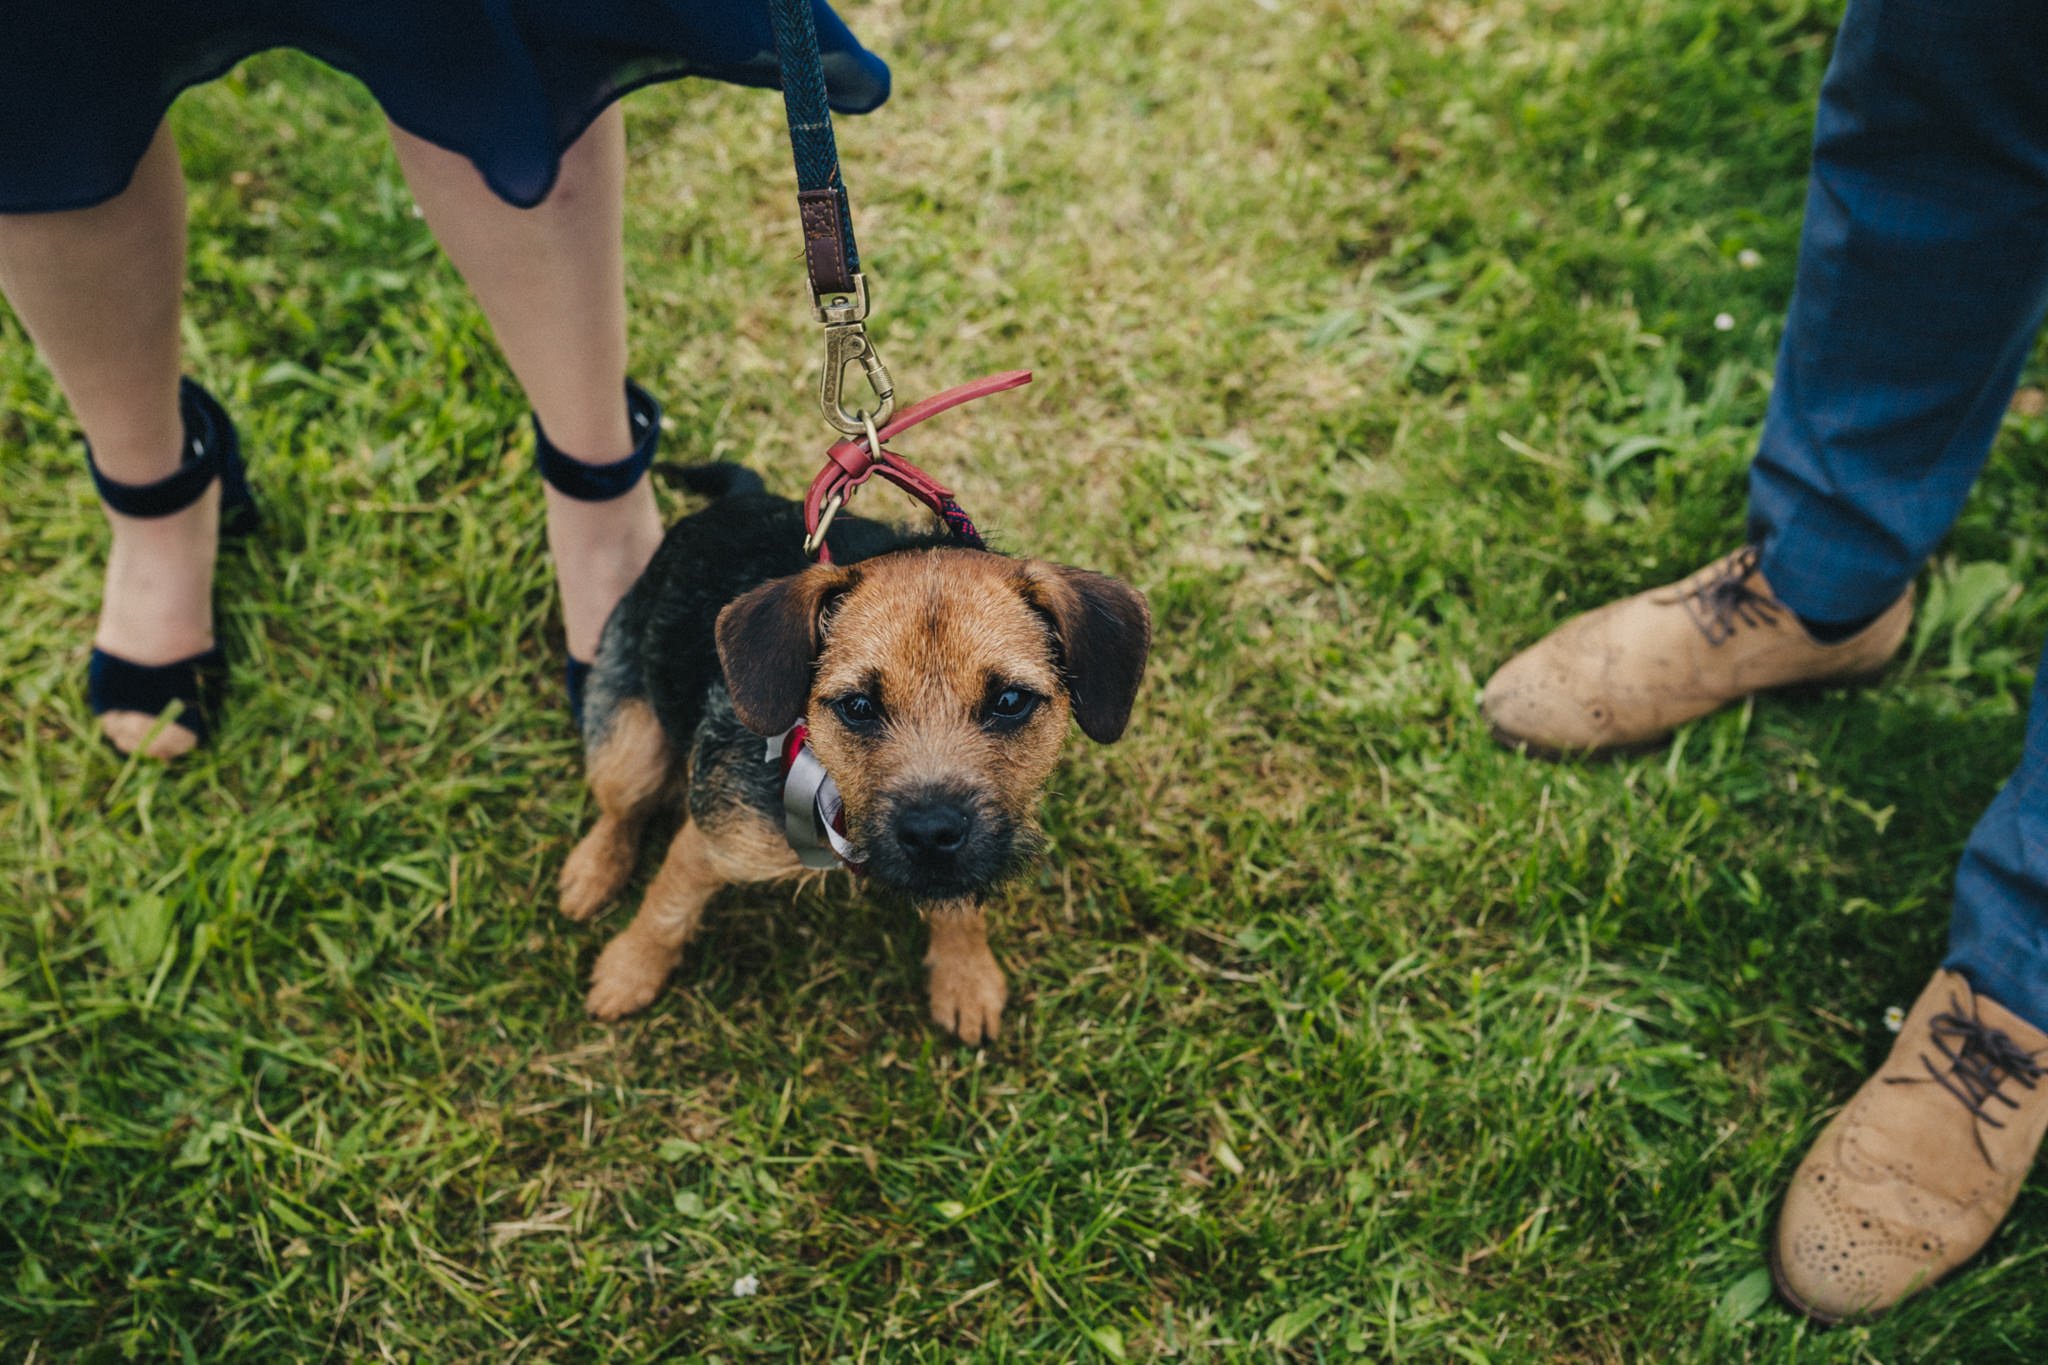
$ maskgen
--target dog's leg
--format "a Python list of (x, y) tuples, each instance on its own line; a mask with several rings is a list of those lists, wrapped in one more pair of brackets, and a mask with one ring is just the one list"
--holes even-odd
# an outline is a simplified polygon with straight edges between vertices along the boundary
[(683, 948), (696, 931), (705, 905), (730, 880), (720, 869), (712, 843), (694, 819), (683, 824), (632, 923), (608, 943), (594, 966), (586, 1010), (600, 1020), (613, 1020), (642, 1009), (655, 998), (670, 972), (680, 962)]
[(601, 742), (590, 756), (588, 780), (601, 812), (597, 823), (570, 854), (559, 880), (561, 914), (574, 921), (586, 920), (615, 897), (631, 875), (642, 827), (670, 777), (672, 759), (663, 729), (646, 701), (630, 700), (619, 705)]
[(929, 968), (929, 999), (934, 1020), (971, 1046), (996, 1037), (1007, 996), (1005, 979), (987, 944), (985, 917), (982, 907), (973, 901), (946, 902), (925, 911), (930, 937), (926, 963)]

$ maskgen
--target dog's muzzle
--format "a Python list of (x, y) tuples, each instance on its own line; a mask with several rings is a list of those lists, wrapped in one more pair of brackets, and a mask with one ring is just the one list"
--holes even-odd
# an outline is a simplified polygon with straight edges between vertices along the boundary
[(884, 800), (868, 822), (862, 842), (871, 874), (922, 899), (954, 898), (985, 890), (1006, 875), (1011, 862), (1013, 840), (1008, 819), (995, 807), (970, 789), (928, 786)]

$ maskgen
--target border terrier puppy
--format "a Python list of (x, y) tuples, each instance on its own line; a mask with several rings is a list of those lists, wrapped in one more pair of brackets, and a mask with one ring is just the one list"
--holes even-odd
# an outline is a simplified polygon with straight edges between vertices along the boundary
[(1125, 729), (1149, 648), (1150, 612), (1137, 590), (1101, 574), (954, 545), (945, 535), (916, 534), (842, 514), (830, 527), (831, 565), (810, 565), (801, 553), (802, 507), (766, 493), (758, 476), (733, 465), (703, 465), (675, 471), (686, 486), (719, 500), (673, 525), (647, 571), (608, 620), (585, 697), (587, 775), (600, 815), (560, 874), (561, 913), (580, 922), (614, 899), (631, 875), (641, 829), (663, 802), (681, 800), (688, 812), (634, 918), (598, 956), (585, 1006), (594, 1017), (612, 1021), (651, 1003), (697, 930), (705, 904), (725, 885), (800, 876), (805, 869), (785, 835), (784, 745), (769, 741), (800, 723), (842, 802), (845, 853), (877, 885), (906, 895), (929, 925), (929, 1000), (934, 1019), (972, 1045), (997, 1034), (1006, 982), (987, 944), (981, 897), (1020, 865), (1036, 839), (1035, 806), (1073, 718), (1092, 740), (1112, 743)]

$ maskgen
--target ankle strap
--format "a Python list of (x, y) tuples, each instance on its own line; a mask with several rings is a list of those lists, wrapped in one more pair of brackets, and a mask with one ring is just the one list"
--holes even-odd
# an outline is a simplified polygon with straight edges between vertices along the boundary
[(629, 378), (625, 386), (629, 423), (634, 445), (632, 453), (620, 461), (604, 464), (589, 464), (561, 452), (548, 438), (535, 414), (536, 468), (546, 483), (568, 497), (585, 502), (609, 501), (630, 491), (642, 478), (655, 457), (659, 438), (661, 410), (655, 399)]
[(197, 501), (220, 473), (223, 447), (229, 436), (221, 430), (217, 417), (221, 411), (213, 396), (189, 378), (180, 379), (180, 389), (183, 447), (180, 467), (170, 475), (148, 484), (125, 484), (107, 477), (98, 465), (87, 442), (86, 453), (89, 471), (100, 499), (112, 510), (127, 517), (153, 519), (178, 513)]

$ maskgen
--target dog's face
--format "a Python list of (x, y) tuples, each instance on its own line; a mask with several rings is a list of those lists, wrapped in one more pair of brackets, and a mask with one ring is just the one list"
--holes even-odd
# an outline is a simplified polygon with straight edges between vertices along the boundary
[(821, 566), (763, 585), (725, 607), (717, 623), (717, 644), (727, 686), (741, 722), (767, 736), (806, 719), (813, 749), (840, 789), (849, 835), (871, 874), (922, 901), (957, 899), (987, 890), (1015, 866), (1033, 831), (1036, 801), (1063, 744), (1070, 714), (1100, 743), (1117, 739), (1128, 719), (1149, 646), (1150, 617), (1142, 595), (1114, 578), (962, 548), (897, 552), (843, 568)]

